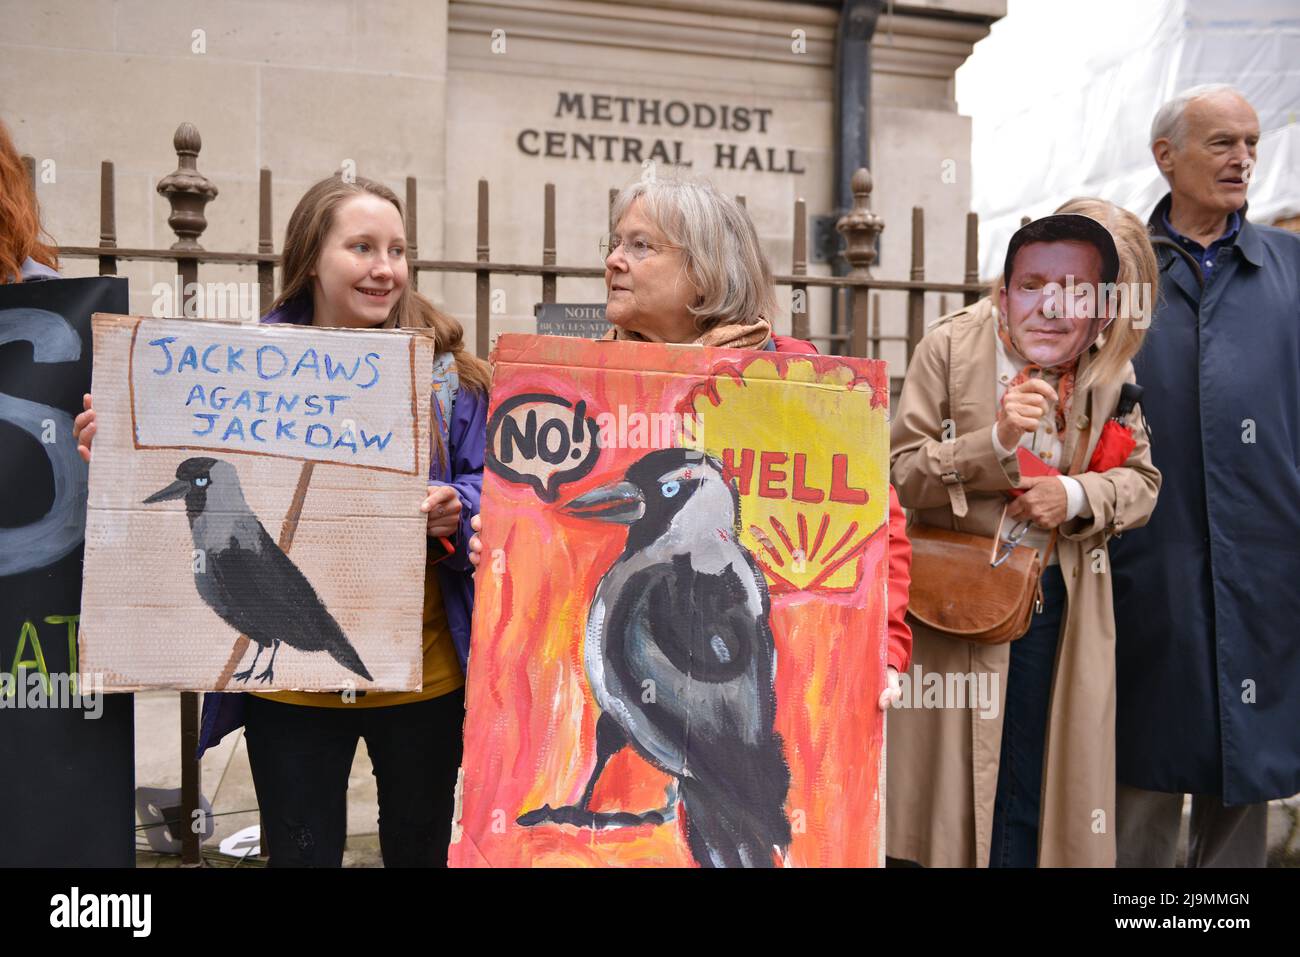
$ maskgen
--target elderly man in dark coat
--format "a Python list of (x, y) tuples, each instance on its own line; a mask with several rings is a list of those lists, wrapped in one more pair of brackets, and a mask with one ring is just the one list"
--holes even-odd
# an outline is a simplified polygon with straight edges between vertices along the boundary
[(1159, 110), (1152, 127), (1152, 152), (1171, 189), (1151, 214), (1150, 225), (1161, 267), (1160, 299), (1145, 347), (1134, 363), (1150, 430), (1154, 462), (1164, 477), (1160, 500), (1148, 525), (1111, 544), (1117, 641), (1117, 846), (1119, 866), (1172, 866), (1185, 792), (1193, 795), (1188, 866), (1263, 866), (1266, 853), (1267, 801), (1300, 792), (1300, 236), (1247, 221), (1246, 192), (1254, 170), (1259, 121), (1249, 103), (1229, 86), (1193, 87)]

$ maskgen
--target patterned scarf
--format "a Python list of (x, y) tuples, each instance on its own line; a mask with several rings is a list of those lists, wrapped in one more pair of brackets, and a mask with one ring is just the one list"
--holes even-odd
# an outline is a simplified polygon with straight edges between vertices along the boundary
[[(718, 325), (699, 335), (691, 344), (712, 347), (743, 349), (762, 349), (772, 336), (771, 325), (765, 318), (759, 317), (750, 323), (733, 323)], [(628, 341), (646, 342), (650, 341), (638, 333), (625, 331), (615, 326), (604, 338)]]
[[(1078, 356), (1069, 362), (1055, 367), (1046, 367), (1033, 363), (1029, 363), (1023, 366), (1020, 371), (1008, 384), (1008, 390), (1036, 376), (1044, 379), (1060, 377), (1056, 387), (1058, 398), (1055, 413), (1057, 433), (1063, 442), (1074, 388), (1078, 362)], [(998, 335), (1010, 355), (1017, 360), (1024, 360), (1011, 341), (1007, 324), (999, 312), (997, 316)]]

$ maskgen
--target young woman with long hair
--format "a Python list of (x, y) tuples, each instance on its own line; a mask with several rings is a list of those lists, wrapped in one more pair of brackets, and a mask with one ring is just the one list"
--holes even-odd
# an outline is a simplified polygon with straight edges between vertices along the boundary
[[(277, 692), (206, 695), (200, 753), (242, 722), (272, 866), (341, 866), (346, 835), (347, 783), (358, 739), (364, 737), (377, 779), (381, 852), (386, 866), (440, 866), (445, 865), (462, 744), (464, 666), (468, 653), (473, 589), (467, 550), (470, 517), (478, 512), (481, 491), (489, 369), (464, 348), (462, 326), (410, 287), (401, 202), (390, 189), (372, 180), (329, 178), (309, 188), (290, 217), (285, 239), (281, 292), (262, 322), (349, 328), (405, 328), (434, 337), (438, 356), (435, 444), (428, 494), (420, 507), (427, 514), (430, 553), (426, 576), (423, 634), (423, 686), (419, 692), (373, 692), (353, 695), (319, 692)], [(95, 417), (90, 410), (77, 420), (87, 456)], [(448, 555), (440, 542), (446, 537), (456, 548)]]

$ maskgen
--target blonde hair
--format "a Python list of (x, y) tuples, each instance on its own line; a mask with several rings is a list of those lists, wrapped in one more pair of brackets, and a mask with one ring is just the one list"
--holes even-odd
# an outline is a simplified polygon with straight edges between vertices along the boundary
[[(310, 306), (312, 293), (312, 271), (318, 262), (325, 239), (333, 225), (334, 213), (342, 203), (353, 196), (371, 194), (393, 204), (404, 221), (403, 207), (395, 193), (383, 184), (359, 176), (349, 182), (336, 175), (318, 182), (306, 191), (291, 214), (286, 231), (282, 260), (281, 292), (271, 307), (272, 311), (306, 302)], [(429, 300), (415, 291), (408, 281), (382, 327), (424, 331), (435, 339), (437, 352), (452, 352), (461, 383), (486, 394), (490, 383), (490, 373), (488, 365), (465, 349), (463, 327), (456, 319), (442, 312)]]
[(1140, 350), (1151, 322), (1158, 290), (1159, 268), (1146, 225), (1134, 214), (1103, 199), (1091, 197), (1077, 197), (1069, 200), (1054, 212), (1089, 216), (1104, 225), (1114, 238), (1119, 256), (1119, 270), (1116, 280), (1118, 289), (1139, 290), (1137, 298), (1127, 298), (1129, 309), (1120, 309), (1101, 337), (1098, 356), (1081, 379), (1078, 386), (1085, 388), (1097, 383), (1114, 381), (1122, 376), (1127, 365)]
[(772, 323), (777, 308), (771, 269), (761, 248), (756, 230), (744, 207), (706, 181), (656, 177), (636, 182), (620, 191), (612, 210), (612, 222), (618, 224), (638, 199), (645, 215), (668, 237), (668, 241), (683, 250), (687, 278), (699, 293), (699, 301), (689, 309), (701, 334), (716, 326), (750, 323), (760, 316)]
[[(1076, 385), (1084, 390), (1098, 383), (1115, 381), (1123, 376), (1126, 366), (1140, 350), (1151, 321), (1158, 289), (1159, 275), (1158, 263), (1145, 225), (1137, 216), (1103, 199), (1091, 197), (1075, 197), (1055, 209), (1054, 214), (1075, 214), (1087, 216), (1101, 223), (1113, 236), (1119, 257), (1119, 269), (1115, 284), (1128, 308), (1121, 308), (1098, 339), (1098, 353)], [(999, 275), (992, 281), (992, 298), (995, 308), (1006, 277)], [(1137, 290), (1137, 297), (1125, 296), (1122, 290)]]

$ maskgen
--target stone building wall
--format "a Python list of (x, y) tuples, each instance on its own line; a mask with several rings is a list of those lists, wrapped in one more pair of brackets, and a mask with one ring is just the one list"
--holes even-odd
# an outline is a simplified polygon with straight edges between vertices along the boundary
[[(419, 180), (419, 253), (422, 258), (474, 259), (476, 181), (490, 180), (493, 260), (540, 263), (543, 183), (556, 183), (559, 264), (599, 266), (596, 244), (605, 227), (608, 191), (647, 173), (643, 162), (681, 159), (731, 193), (743, 193), (777, 273), (791, 270), (793, 200), (803, 196), (811, 216), (832, 211), (834, 5), (754, 0), (645, 0), (618, 4), (589, 0), (226, 0), (48, 0), (39, 4), (0, 0), (0, 113), (21, 148), (41, 163), (38, 194), (50, 233), (65, 245), (93, 245), (99, 237), (99, 161), (116, 161), (119, 246), (169, 246), (168, 207), (154, 186), (176, 164), (170, 141), (178, 122), (193, 121), (204, 136), (198, 167), (219, 187), (201, 243), (209, 250), (256, 250), (258, 168), (274, 173), (273, 236), (278, 250), (290, 209), (307, 185), (346, 164), (403, 192), (405, 176)], [(877, 276), (908, 277), (910, 207), (926, 208), (928, 277), (962, 279), (963, 218), (970, 204), (968, 120), (956, 113), (952, 74), (1006, 6), (1001, 0), (936, 0), (893, 6), (893, 15), (882, 15), (873, 45), (873, 207), (886, 221)], [(492, 331), (529, 329), (540, 280), (500, 276)], [(473, 341), (473, 279), (423, 274), (420, 287), (464, 320)], [(125, 262), (135, 312), (150, 312), (153, 283), (172, 279), (171, 267)], [(560, 280), (560, 301), (602, 301), (600, 281)], [(881, 294), (886, 332), (903, 332), (903, 296)], [(254, 279), (252, 268), (204, 266), (202, 280)], [(814, 330), (827, 328), (827, 295), (812, 296)], [(66, 275), (90, 274), (95, 262), (68, 260)], [(885, 355), (901, 362), (901, 347)]]

